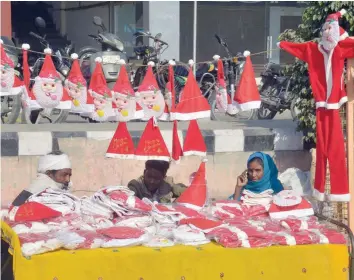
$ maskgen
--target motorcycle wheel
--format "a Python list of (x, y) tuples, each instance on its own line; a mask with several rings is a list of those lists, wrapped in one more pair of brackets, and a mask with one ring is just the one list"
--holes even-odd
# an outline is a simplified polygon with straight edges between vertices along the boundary
[(22, 122), (25, 123), (30, 124), (51, 123), (61, 123), (65, 122), (69, 114), (70, 110), (54, 109), (50, 110), (46, 109), (34, 110), (26, 109), (22, 111)]
[(274, 118), (277, 113), (277, 111), (273, 111), (265, 107), (263, 103), (261, 103), (261, 105), (259, 109), (257, 109), (257, 118), (260, 120), (270, 120)]
[(1, 96), (1, 120), (2, 124), (15, 124), (20, 114), (21, 108), (21, 95), (19, 94), (17, 95)]
[(87, 82), (90, 80), (91, 74), (90, 65), (91, 63), (89, 59), (93, 54), (99, 52), (97, 49), (89, 46), (86, 46), (81, 49), (78, 54), (78, 58), (81, 70), (83, 75)]
[(301, 112), (297, 106), (297, 104), (299, 100), (299, 98), (294, 98), (291, 103), (290, 107), (291, 115), (293, 119), (293, 120), (297, 120), (298, 118), (299, 113)]

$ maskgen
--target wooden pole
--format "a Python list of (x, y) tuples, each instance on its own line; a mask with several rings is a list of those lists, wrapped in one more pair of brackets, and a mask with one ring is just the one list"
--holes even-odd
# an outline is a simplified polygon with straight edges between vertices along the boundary
[(11, 18), (11, 1), (1, 1), (1, 36), (5, 36), (11, 39), (12, 37)]
[(350, 199), (348, 212), (349, 218), (349, 225), (352, 231), (354, 231), (354, 58), (348, 59), (347, 64), (347, 92), (348, 98), (346, 116), (347, 121), (346, 125), (347, 129), (347, 156), (348, 172), (349, 188), (349, 192), (351, 195), (351, 199)]

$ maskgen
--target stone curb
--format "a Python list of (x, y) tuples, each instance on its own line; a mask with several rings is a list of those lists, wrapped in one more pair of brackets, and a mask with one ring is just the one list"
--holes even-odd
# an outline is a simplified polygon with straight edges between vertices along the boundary
[[(225, 129), (201, 130), (207, 147), (208, 154), (236, 152), (265, 151), (292, 151), (303, 150), (302, 133), (295, 132), (293, 128), (278, 128), (274, 129), (262, 128), (244, 128), (242, 129)], [(70, 139), (81, 138), (90, 139), (98, 141), (108, 141), (113, 137), (114, 131), (54, 131), (50, 132), (45, 131), (30, 132), (1, 132), (1, 157), (18, 156), (34, 156), (43, 155), (60, 148), (58, 139), (65, 138), (72, 138)], [(161, 130), (161, 133), (170, 151), (172, 143), (172, 130)], [(130, 131), (132, 138), (136, 146), (139, 141), (142, 131)], [(185, 130), (178, 130), (181, 143), (182, 143), (187, 131)]]

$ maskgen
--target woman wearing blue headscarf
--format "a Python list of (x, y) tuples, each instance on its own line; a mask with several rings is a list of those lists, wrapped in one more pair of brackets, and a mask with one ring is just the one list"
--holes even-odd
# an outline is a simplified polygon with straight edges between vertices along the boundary
[(261, 152), (257, 152), (252, 154), (249, 158), (247, 162), (247, 169), (237, 178), (237, 182), (234, 195), (233, 195), (228, 198), (233, 199), (240, 200), (243, 190), (248, 190), (254, 193), (260, 193), (271, 188), (274, 192), (274, 194), (278, 193), (284, 189), (281, 183), (278, 179), (278, 170), (272, 158), (267, 154)]

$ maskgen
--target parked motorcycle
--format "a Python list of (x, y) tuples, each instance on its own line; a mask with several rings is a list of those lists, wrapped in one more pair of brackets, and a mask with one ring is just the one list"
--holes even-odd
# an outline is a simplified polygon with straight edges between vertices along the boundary
[[(21, 108), (21, 94), (16, 94), (18, 95), (13, 95), (1, 96), (1, 120), (2, 124), (12, 124), (16, 122), (20, 114)], [(0, 36), (3, 41), (3, 46), (6, 53), (12, 60), (15, 66), (15, 75), (19, 76), (19, 72), (16, 70), (18, 65), (18, 55), (19, 55), (18, 51), (15, 47), (15, 45), (12, 40), (4, 36)]]
[(286, 76), (282, 73), (282, 69), (280, 65), (272, 63), (268, 63), (265, 68), (265, 71), (261, 75), (262, 78), (260, 88), (261, 101), (262, 101), (260, 108), (257, 111), (257, 115), (258, 119), (265, 119), (269, 120), (274, 118), (277, 113), (281, 113), (286, 110), (290, 110), (293, 119), (296, 119), (298, 112), (296, 105), (297, 99), (295, 95), (293, 94), (291, 89), (292, 85), (292, 81), (290, 77)]
[(101, 28), (101, 31), (98, 31), (98, 35), (88, 35), (102, 45), (101, 51), (95, 48), (90, 46), (84, 47), (79, 51), (78, 55), (82, 72), (84, 77), (87, 81), (89, 83), (92, 74), (95, 67), (95, 57), (102, 57), (102, 66), (105, 78), (109, 87), (112, 88), (117, 80), (120, 69), (119, 59), (123, 59), (126, 61), (128, 60), (124, 51), (124, 45), (122, 40), (116, 35), (112, 33), (108, 32), (101, 18), (96, 15), (93, 20), (93, 23)]
[[(69, 113), (69, 110), (57, 109), (37, 109), (31, 110), (31, 108), (24, 108), (22, 111), (22, 122), (30, 124), (37, 124), (41, 122), (45, 119), (51, 123), (60, 123), (65, 121)], [(73, 46), (71, 44), (62, 49), (54, 50), (54, 54), (52, 58), (54, 65), (60, 77), (62, 82), (64, 82), (65, 78), (68, 74), (70, 70), (71, 66), (71, 61), (69, 58), (73, 50)], [(30, 89), (33, 86), (35, 79), (39, 74), (41, 70), (42, 66), (44, 62), (44, 55), (39, 55), (41, 56), (37, 56), (34, 64), (30, 66), (31, 75), (30, 82)], [(44, 48), (51, 48), (50, 43), (46, 39), (46, 34), (38, 34), (34, 32), (28, 33), (33, 37), (39, 40), (41, 44)], [(35, 24), (38, 30), (44, 30), (46, 27), (46, 22), (40, 17), (35, 18)]]

